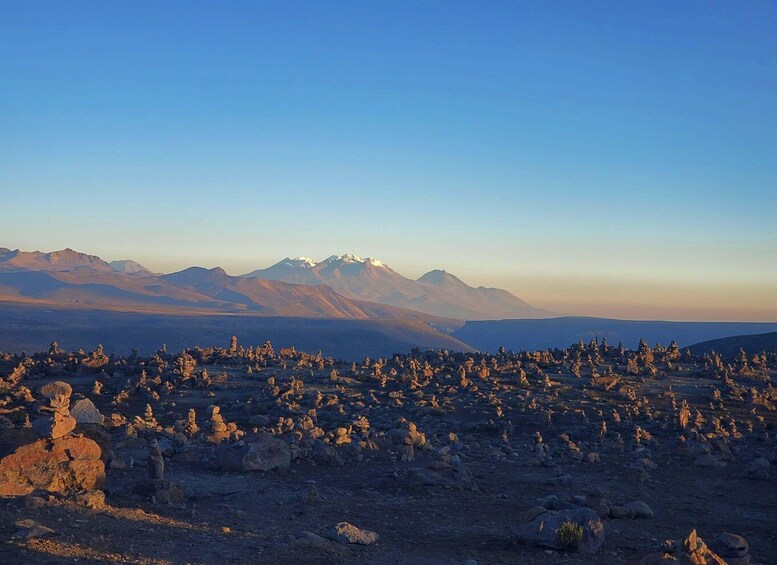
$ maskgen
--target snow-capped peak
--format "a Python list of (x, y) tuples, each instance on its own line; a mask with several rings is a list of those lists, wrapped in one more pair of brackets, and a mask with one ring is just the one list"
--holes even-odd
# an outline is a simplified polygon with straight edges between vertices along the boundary
[(302, 266), (313, 267), (317, 265), (317, 262), (312, 259), (307, 257), (299, 256), (289, 260), (290, 262), (296, 265)]
[(370, 257), (364, 258), (349, 253), (339, 256), (334, 255), (327, 258), (323, 263), (332, 263), (336, 262), (343, 263), (369, 264), (376, 267), (386, 267), (387, 265), (383, 262), (377, 259), (371, 258)]
[(344, 262), (351, 262), (362, 263), (365, 261), (359, 256), (357, 256), (349, 253), (341, 256), (339, 259)]

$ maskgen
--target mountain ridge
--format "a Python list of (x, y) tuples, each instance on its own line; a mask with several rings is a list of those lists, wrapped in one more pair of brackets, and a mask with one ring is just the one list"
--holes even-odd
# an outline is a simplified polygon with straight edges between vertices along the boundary
[(421, 323), (451, 331), (461, 325), (460, 321), (367, 301), (343, 297), (327, 285), (298, 285), (284, 282), (231, 276), (222, 268), (191, 267), (177, 272), (163, 275), (147, 272), (127, 272), (126, 263), (112, 266), (98, 257), (67, 249), (48, 253), (30, 252), (0, 248), (0, 301), (8, 303), (115, 311), (192, 315), (239, 314), (258, 316), (346, 319), (404, 320), (410, 323)]
[(38, 251), (26, 252), (4, 248), (0, 248), (0, 270), (60, 270), (65, 271), (80, 268), (87, 268), (106, 272), (113, 270), (109, 264), (97, 256), (78, 252), (70, 248), (49, 252), (42, 252)]
[(350, 254), (334, 255), (318, 262), (306, 257), (285, 258), (267, 268), (254, 270), (241, 276), (248, 278), (259, 278), (306, 285), (325, 284), (346, 297), (406, 308), (433, 315), (466, 320), (477, 319), (540, 318), (552, 316), (552, 312), (534, 307), (505, 290), (485, 287), (472, 287), (445, 270), (434, 269), (414, 280), (399, 274), (384, 262), (370, 257), (364, 258)]

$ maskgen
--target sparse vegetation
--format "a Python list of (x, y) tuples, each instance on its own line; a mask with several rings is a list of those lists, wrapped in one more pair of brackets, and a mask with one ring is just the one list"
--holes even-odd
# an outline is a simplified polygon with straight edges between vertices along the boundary
[(578, 551), (582, 541), (583, 531), (583, 527), (579, 524), (571, 522), (563, 522), (557, 531), (557, 535), (563, 549), (570, 551)]

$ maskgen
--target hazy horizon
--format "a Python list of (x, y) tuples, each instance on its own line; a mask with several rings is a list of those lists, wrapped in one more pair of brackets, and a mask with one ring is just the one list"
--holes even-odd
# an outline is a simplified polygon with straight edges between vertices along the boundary
[(0, 37), (0, 184), (4, 209), (0, 245), (27, 251), (72, 248), (110, 260), (133, 259), (156, 271), (173, 272), (195, 264), (241, 274), (298, 255), (320, 258), (345, 252), (378, 258), (409, 279), (440, 267), (472, 285), (504, 288), (530, 304), (560, 313), (637, 319), (777, 321), (777, 106), (775, 70), (777, 9), (769, 3), (709, 7), (702, 3), (523, 5), (514, 3), (397, 5), (246, 3), (218, 6), (199, 3), (129, 6), (87, 2), (80, 8), (43, 2), (4, 6)]

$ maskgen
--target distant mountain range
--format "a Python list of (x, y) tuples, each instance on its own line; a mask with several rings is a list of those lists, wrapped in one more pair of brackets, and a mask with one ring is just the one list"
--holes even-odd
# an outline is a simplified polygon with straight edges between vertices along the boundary
[(320, 262), (305, 257), (287, 258), (266, 269), (258, 269), (242, 276), (246, 277), (308, 285), (327, 285), (346, 298), (364, 300), (419, 311), (432, 315), (465, 320), (486, 320), (512, 318), (540, 318), (552, 316), (552, 313), (532, 306), (505, 290), (483, 287), (473, 288), (445, 270), (433, 270), (414, 280), (400, 275), (380, 260), (347, 254), (339, 256), (334, 255)]
[(446, 271), (432, 270), (415, 281), (401, 276), (380, 260), (349, 255), (333, 256), (319, 262), (307, 258), (285, 259), (271, 267), (235, 277), (218, 268), (191, 267), (172, 274), (156, 274), (130, 259), (108, 263), (98, 257), (68, 249), (47, 253), (0, 249), (0, 348), (22, 349), (45, 346), (46, 340), (61, 339), (75, 347), (89, 347), (94, 340), (105, 341), (119, 351), (138, 346), (152, 351), (162, 339), (174, 343), (220, 343), (235, 333), (248, 340), (276, 338), (287, 344), (306, 344), (308, 350), (320, 342), (330, 353), (355, 358), (364, 355), (384, 355), (418, 346), (467, 351), (496, 351), (501, 345), (514, 350), (534, 350), (567, 346), (578, 341), (606, 337), (612, 345), (622, 340), (627, 347), (634, 348), (640, 339), (667, 344), (674, 340), (697, 351), (718, 350), (729, 354), (743, 346), (749, 354), (761, 350), (774, 351), (777, 333), (762, 335), (742, 335), (777, 331), (777, 323), (687, 322), (640, 321), (582, 317), (533, 318), (551, 313), (534, 308), (504, 290), (470, 287)]
[(0, 248), (0, 299), (10, 301), (60, 303), (90, 307), (170, 312), (180, 309), (195, 310), (199, 313), (222, 312), (274, 316), (407, 319), (411, 320), (445, 318), (434, 322), (450, 327), (450, 320), (486, 320), (512, 318), (536, 318), (552, 316), (550, 312), (533, 307), (505, 290), (470, 286), (444, 270), (433, 270), (415, 280), (404, 277), (379, 260), (351, 255), (332, 256), (319, 262), (306, 258), (285, 259), (268, 268), (253, 271), (241, 276), (230, 276), (222, 268), (206, 269), (196, 266), (173, 274), (158, 274), (129, 259), (109, 263), (96, 256), (67, 249), (48, 253), (23, 251)]
[(210, 314), (217, 313), (328, 318), (369, 319), (386, 319), (428, 323), (449, 329), (458, 325), (456, 321), (428, 315), (387, 305), (345, 298), (326, 285), (304, 285), (227, 275), (222, 268), (209, 269), (194, 267), (173, 274), (159, 275), (150, 272), (137, 263), (126, 261), (110, 264), (97, 257), (67, 249), (50, 253), (13, 251), (0, 247), (0, 301), (26, 304), (57, 305), (108, 310), (178, 314)]
[(101, 272), (109, 272), (114, 271), (110, 265), (98, 257), (78, 252), (68, 248), (58, 251), (47, 253), (38, 251), (30, 252), (0, 248), (0, 268), (4, 271), (44, 271), (59, 272), (80, 270), (84, 269)]

